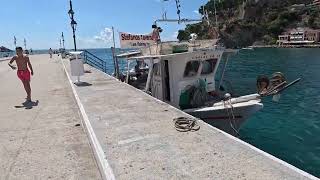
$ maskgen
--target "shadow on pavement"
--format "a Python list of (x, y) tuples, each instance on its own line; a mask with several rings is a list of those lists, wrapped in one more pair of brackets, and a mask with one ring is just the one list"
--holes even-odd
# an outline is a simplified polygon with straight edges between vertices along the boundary
[(22, 103), (22, 107), (21, 105), (19, 106), (13, 106), (16, 108), (20, 108), (31, 109), (36, 106), (38, 106), (39, 102), (38, 100), (34, 101), (26, 101)]
[(74, 83), (76, 86), (81, 87), (92, 86), (92, 84), (91, 83), (83, 82), (78, 82)]

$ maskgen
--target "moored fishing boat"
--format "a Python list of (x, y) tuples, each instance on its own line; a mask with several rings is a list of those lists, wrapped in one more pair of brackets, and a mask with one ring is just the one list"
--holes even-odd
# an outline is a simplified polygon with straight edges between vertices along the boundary
[[(228, 92), (220, 91), (221, 84), (224, 72), (217, 87), (215, 81), (218, 67), (221, 61), (222, 57), (227, 57), (226, 66), (229, 56), (236, 54), (237, 50), (226, 49), (222, 46), (218, 45), (218, 39), (197, 40), (197, 35), (193, 34), (189, 41), (183, 42), (162, 42), (160, 36), (162, 29), (157, 26), (157, 22), (185, 22), (209, 20), (205, 17), (200, 20), (195, 20), (181, 19), (179, 15), (179, 20), (169, 19), (161, 19), (154, 22), (153, 29), (153, 33), (145, 35), (129, 35), (125, 33), (120, 33), (120, 45), (126, 45), (130, 44), (131, 46), (125, 46), (125, 48), (133, 48), (140, 49), (132, 53), (124, 53), (117, 56), (127, 59), (127, 63), (126, 82), (135, 86), (140, 87), (134, 83), (143, 84), (143, 90), (154, 97), (184, 111), (213, 125), (233, 135), (237, 135), (241, 126), (249, 117), (263, 108), (261, 100), (263, 96), (275, 95), (287, 88), (286, 81), (282, 81), (269, 87), (264, 87), (263, 93), (260, 92), (238, 97), (232, 97)], [(138, 64), (146, 63), (148, 68), (147, 78), (139, 82), (139, 68), (136, 68), (134, 72), (130, 72), (131, 62), (135, 62)], [(213, 28), (208, 21), (209, 27)], [(224, 66), (223, 73), (227, 67)], [(136, 37), (134, 38), (124, 38), (126, 37)]]

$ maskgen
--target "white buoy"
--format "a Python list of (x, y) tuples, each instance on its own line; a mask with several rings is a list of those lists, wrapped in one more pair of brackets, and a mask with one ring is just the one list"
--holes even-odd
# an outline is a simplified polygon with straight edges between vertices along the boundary
[(281, 95), (279, 94), (275, 94), (277, 95), (274, 95), (272, 100), (275, 102), (279, 102), (279, 101), (281, 97)]

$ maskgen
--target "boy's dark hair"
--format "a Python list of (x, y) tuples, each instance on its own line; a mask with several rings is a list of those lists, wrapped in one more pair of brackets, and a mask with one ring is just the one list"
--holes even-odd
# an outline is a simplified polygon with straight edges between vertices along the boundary
[(22, 47), (16, 47), (16, 51), (19, 50), (23, 51), (21, 50), (23, 50)]

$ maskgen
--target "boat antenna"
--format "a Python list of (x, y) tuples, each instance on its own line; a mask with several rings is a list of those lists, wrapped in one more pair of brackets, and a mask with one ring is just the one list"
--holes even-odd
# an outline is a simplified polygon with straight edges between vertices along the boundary
[[(177, 11), (178, 17), (178, 19), (169, 19), (167, 18), (167, 14), (166, 10), (165, 12), (162, 17), (162, 18), (155, 20), (153, 25), (156, 27), (158, 22), (177, 22), (178, 24), (192, 22), (200, 22), (204, 20), (202, 19), (193, 19), (181, 18), (181, 12), (180, 7), (181, 9), (180, 0), (175, 0), (176, 4)], [(162, 2), (166, 2), (170, 0), (162, 0)]]
[(176, 4), (178, 19), (179, 19), (178, 24), (180, 24), (181, 18), (181, 14), (180, 16), (181, 12), (180, 7), (181, 7), (180, 2), (180, 0), (175, 0)]
[(170, 1), (168, 0), (162, 0), (162, 19), (165, 20), (167, 19), (167, 11), (164, 4), (166, 4), (164, 3)]

